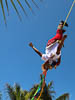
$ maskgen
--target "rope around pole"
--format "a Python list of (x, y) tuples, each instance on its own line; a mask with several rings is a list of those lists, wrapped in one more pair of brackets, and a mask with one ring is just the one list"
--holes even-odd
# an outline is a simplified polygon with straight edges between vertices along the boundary
[(38, 92), (40, 88), (43, 81), (43, 79), (42, 79), (36, 91), (31, 100), (34, 100), (34, 98)]
[(45, 84), (45, 80), (44, 80), (42, 88), (39, 96), (37, 100), (40, 100), (40, 98), (44, 89)]
[(71, 7), (65, 20), (63, 27), (64, 27), (65, 23), (66, 23), (69, 16), (74, 6), (75, 2), (75, 0), (74, 0)]
[[(37, 100), (40, 100), (40, 98), (44, 89), (45, 83), (45, 77), (43, 80), (42, 88), (39, 96)], [(44, 74), (46, 78), (47, 71), (45, 71), (44, 73), (43, 71), (43, 76)]]
[(44, 88), (42, 88), (42, 89), (39, 96), (37, 100), (39, 100), (42, 94)]

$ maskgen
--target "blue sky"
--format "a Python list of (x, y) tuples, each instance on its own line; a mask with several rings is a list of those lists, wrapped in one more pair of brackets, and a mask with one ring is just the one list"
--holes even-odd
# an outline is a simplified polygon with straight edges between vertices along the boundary
[[(61, 20), (65, 20), (65, 19), (73, 1), (73, 0), (49, 0), (46, 1), (44, 0), (43, 3), (38, 3), (40, 10), (39, 10), (32, 5), (32, 7), (36, 15), (35, 16), (30, 12), (28, 8), (26, 8), (27, 13), (28, 11), (29, 18), (26, 18), (21, 10), (20, 9), (20, 13), (22, 17), (22, 22), (20, 22), (14, 10), (13, 11), (13, 7), (10, 6), (10, 16), (7, 17), (7, 28), (5, 27), (2, 15), (2, 13), (1, 12), (0, 19), (1, 19), (0, 24), (0, 81), (0, 90), (2, 90), (3, 92), (6, 83), (8, 83), (12, 85), (14, 85), (15, 82), (20, 84), (20, 86), (24, 89), (28, 90), (34, 85), (32, 84), (36, 84), (40, 82), (40, 73), (42, 73), (41, 68), (41, 66), (43, 62), (37, 54), (28, 46), (29, 42), (31, 42), (32, 41), (36, 48), (37, 48), (42, 52), (44, 53), (46, 44), (48, 40), (54, 36), (56, 32), (57, 27), (60, 21)], [(56, 70), (54, 69), (50, 71), (48, 71), (46, 79), (46, 83), (50, 82), (52, 79), (54, 82), (54, 88), (56, 92), (56, 97), (57, 97), (66, 92), (69, 92), (70, 94), (71, 100), (74, 100), (75, 90), (75, 67), (74, 63), (75, 59), (74, 60), (75, 52), (75, 47), (74, 43), (75, 37), (74, 31), (75, 27), (75, 6), (74, 6), (70, 16), (69, 17), (68, 21), (69, 27), (65, 29), (67, 30), (66, 34), (68, 34), (68, 37), (64, 44), (65, 46), (62, 50), (62, 60), (60, 65)]]

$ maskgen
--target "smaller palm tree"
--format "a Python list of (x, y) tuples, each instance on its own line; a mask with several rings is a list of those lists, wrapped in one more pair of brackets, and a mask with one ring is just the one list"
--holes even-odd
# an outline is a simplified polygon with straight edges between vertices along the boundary
[(49, 82), (48, 86), (45, 84), (44, 90), (42, 94), (40, 99), (43, 100), (53, 100), (54, 96), (55, 98), (55, 93), (57, 92), (54, 91), (53, 82), (52, 80), (51, 82)]
[[(40, 100), (52, 100), (53, 96), (54, 98), (55, 91), (53, 89), (53, 81), (51, 81), (48, 85), (47, 87), (46, 83), (42, 94), (40, 98)], [(39, 85), (40, 84), (38, 84), (34, 85), (31, 89), (30, 88), (29, 95), (27, 95), (27, 98), (31, 99), (36, 91)], [(37, 99), (40, 94), (40, 93), (41, 92), (37, 93), (36, 98)], [(26, 98), (26, 100), (27, 100), (27, 99)]]
[(55, 100), (69, 100), (69, 93), (66, 93), (62, 95)]
[(11, 100), (25, 100), (25, 96), (28, 92), (27, 91), (23, 91), (18, 84), (14, 84), (16, 85), (13, 87), (12, 87), (8, 84), (6, 84), (6, 89), (9, 96)]

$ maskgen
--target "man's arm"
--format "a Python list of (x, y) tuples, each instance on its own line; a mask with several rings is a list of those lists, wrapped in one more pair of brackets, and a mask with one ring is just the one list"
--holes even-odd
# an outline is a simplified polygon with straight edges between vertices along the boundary
[(33, 48), (34, 51), (41, 57), (42, 57), (42, 53), (37, 49), (36, 49), (32, 43), (31, 41), (29, 44), (29, 45), (32, 49)]

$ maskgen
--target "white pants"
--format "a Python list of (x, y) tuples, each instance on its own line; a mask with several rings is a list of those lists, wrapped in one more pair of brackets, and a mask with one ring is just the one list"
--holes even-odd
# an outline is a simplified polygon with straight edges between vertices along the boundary
[[(52, 64), (52, 62), (57, 60), (59, 57), (60, 59), (61, 53), (58, 55), (56, 54), (58, 46), (59, 46), (59, 43), (56, 42), (55, 44), (50, 47), (46, 47), (45, 54), (42, 55), (42, 60), (46, 61), (49, 60), (49, 63)], [(53, 56), (51, 55), (55, 55), (52, 59), (51, 57)]]

